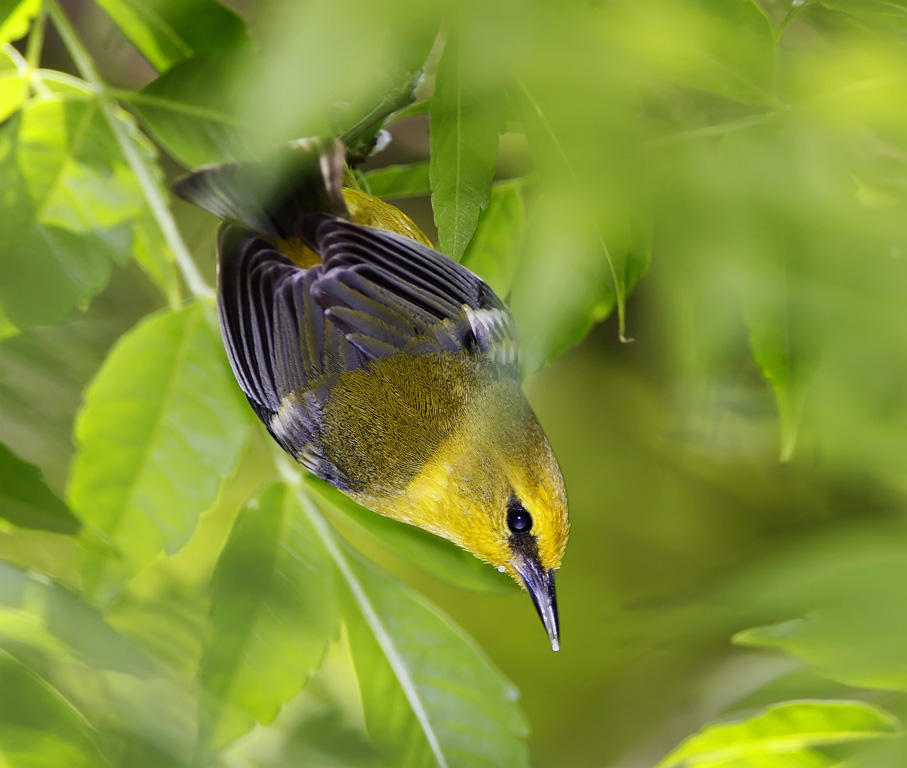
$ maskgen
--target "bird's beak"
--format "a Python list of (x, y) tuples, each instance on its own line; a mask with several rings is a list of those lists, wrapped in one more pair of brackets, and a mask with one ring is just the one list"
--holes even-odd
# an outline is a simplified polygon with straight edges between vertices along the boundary
[(514, 567), (521, 577), (531, 597), (549, 638), (553, 652), (559, 650), (559, 623), (554, 574), (554, 569), (546, 571), (539, 561), (537, 555), (533, 557), (518, 553), (514, 559)]

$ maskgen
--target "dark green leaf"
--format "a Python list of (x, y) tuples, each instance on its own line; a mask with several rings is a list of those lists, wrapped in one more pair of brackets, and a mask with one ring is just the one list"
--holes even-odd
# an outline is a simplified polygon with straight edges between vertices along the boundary
[(178, 312), (162, 312), (148, 318), (119, 340), (89, 387), (75, 426), (76, 456), (70, 476), (68, 495), (71, 506), (93, 529), (107, 535), (122, 555), (115, 561), (97, 552), (86, 556), (85, 583), (87, 593), (109, 598), (128, 576), (147, 563), (164, 548), (171, 552), (179, 548), (192, 532), (199, 514), (213, 502), (223, 478), (231, 474), (244, 444), (249, 421), (246, 407), (239, 399), (225, 361), (222, 346), (201, 305), (195, 303)]
[(18, 40), (28, 33), (32, 20), (41, 7), (42, 0), (0, 0), (0, 44)]
[(273, 485), (246, 504), (237, 519), (213, 576), (211, 624), (201, 663), (200, 680), (205, 690), (202, 711), (200, 748), (217, 747), (237, 737), (256, 722), (269, 723), (275, 718), (281, 706), (297, 694), (318, 664), (337, 628), (332, 564), (311, 524), (285, 486)]
[(430, 176), (434, 217), (438, 230), (440, 250), (458, 262), (474, 234), (480, 212), (487, 206), (496, 163), (500, 121), (489, 104), (478, 98), (461, 62), (461, 53), (455, 37), (447, 41), (438, 69), (434, 93), (430, 101), (431, 135)]
[(496, 593), (511, 593), (519, 589), (509, 576), (501, 574), (469, 553), (446, 540), (416, 527), (387, 518), (365, 509), (331, 486), (309, 474), (305, 479), (306, 486), (324, 503), (337, 511), (354, 524), (357, 530), (367, 534), (369, 538), (409, 563), (416, 565), (435, 576), (465, 589)]
[[(773, 705), (747, 719), (708, 726), (684, 742), (660, 762), (658, 768), (670, 768), (674, 766), (707, 766), (717, 768), (736, 765), (735, 761), (759, 758), (780, 759), (781, 755), (791, 755), (795, 761), (797, 754), (805, 750), (811, 754), (810, 747), (874, 739), (879, 737), (896, 735), (900, 729), (897, 720), (881, 708), (860, 701), (810, 701), (804, 700)], [(792, 762), (796, 765), (810, 766), (810, 762)]]
[(42, 529), (62, 533), (75, 533), (79, 530), (80, 524), (67, 507), (47, 486), (39, 468), (24, 461), (11, 452), (4, 444), (0, 443), (0, 517), (5, 519), (21, 527)]
[(517, 692), (463, 632), (435, 608), (378, 569), (351, 555), (342, 571), (350, 589), (344, 609), (368, 730), (375, 744), (395, 766), (445, 766), (449, 768), (490, 768), (528, 766), (526, 722), (516, 702)]
[(245, 42), (248, 38), (244, 23), (237, 14), (215, 0), (98, 0), (98, 4), (104, 9), (122, 31), (158, 72), (164, 72), (177, 63), (196, 54), (223, 50)]
[(241, 123), (237, 116), (241, 113), (238, 94), (244, 71), (251, 64), (247, 47), (224, 54), (195, 56), (179, 63), (138, 92), (125, 95), (150, 132), (172, 156), (185, 166), (191, 167), (243, 158), (250, 155), (250, 147), (246, 144), (251, 126)]
[(367, 185), (367, 189), (372, 195), (382, 198), (400, 198), (429, 195), (430, 191), (429, 174), (429, 163), (415, 163), (407, 165), (392, 165), (365, 173), (364, 178)]
[(525, 215), (523, 198), (521, 190), (522, 182), (511, 182), (493, 185), (488, 208), (481, 214), (475, 234), (463, 258), (463, 264), (484, 279), (500, 297), (507, 296), (522, 253)]

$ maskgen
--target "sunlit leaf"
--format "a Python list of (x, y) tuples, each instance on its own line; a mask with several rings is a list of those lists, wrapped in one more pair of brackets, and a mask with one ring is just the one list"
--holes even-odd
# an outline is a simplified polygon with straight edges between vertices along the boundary
[(0, 341), (1, 341), (12, 336), (18, 335), (20, 331), (16, 326), (12, 324), (3, 312), (1, 305), (0, 307)]
[(17, 40), (28, 33), (33, 18), (38, 12), (41, 6), (42, 0), (0, 0), (0, 44)]
[(164, 72), (177, 63), (196, 54), (226, 49), (247, 40), (247, 33), (242, 19), (234, 12), (216, 0), (98, 0), (98, 4), (104, 9), (126, 36), (159, 72)]
[(674, 766), (708, 766), (712, 768), (735, 765), (734, 761), (754, 758), (768, 758), (797, 753), (811, 747), (874, 739), (898, 734), (900, 727), (896, 719), (881, 708), (860, 701), (813, 701), (803, 700), (772, 705), (752, 717), (733, 722), (708, 726), (684, 742), (659, 763), (659, 768), (670, 768)]
[(11, 114), (20, 108), (24, 101), (26, 94), (26, 81), (21, 68), (21, 59), (17, 60), (13, 58), (17, 52), (5, 48), (0, 51), (0, 122), (7, 119)]
[(445, 766), (449, 768), (485, 766), (528, 766), (528, 755), (524, 739), (527, 734), (526, 722), (516, 702), (517, 692), (468, 638), (435, 608), (384, 573), (351, 555), (348, 572), (344, 574), (349, 589), (344, 610), (369, 733), (377, 747), (397, 766)]
[(496, 162), (500, 121), (490, 105), (478, 99), (460, 61), (461, 52), (456, 38), (447, 41), (438, 69), (434, 93), (429, 103), (431, 122), (430, 178), (434, 216), (438, 231), (440, 250), (458, 262), (474, 234), (480, 212), (487, 206)]
[(13, 453), (8, 447), (0, 443), (0, 517), (22, 527), (43, 529), (63, 533), (76, 533), (81, 525), (61, 500), (48, 488), (40, 471), (37, 467), (24, 461)]
[(200, 739), (202, 747), (218, 747), (249, 729), (255, 722), (270, 723), (282, 705), (298, 693), (321, 658), (336, 629), (337, 620), (331, 563), (311, 525), (285, 486), (275, 484), (250, 501), (240, 513), (213, 576), (211, 621), (200, 669), (200, 681), (204, 689)]
[(406, 561), (423, 569), (435, 576), (465, 589), (496, 593), (515, 592), (518, 588), (510, 577), (499, 573), (492, 567), (448, 541), (414, 526), (392, 520), (365, 509), (331, 486), (308, 474), (305, 479), (306, 485), (321, 501), (340, 513), (355, 525), (356, 530), (366, 533), (368, 537)]
[(401, 198), (426, 195), (430, 194), (429, 170), (429, 163), (415, 163), (407, 165), (393, 165), (371, 171), (364, 174), (364, 178), (368, 186), (368, 190), (371, 194), (380, 198)]
[(212, 504), (222, 479), (232, 472), (247, 435), (248, 415), (236, 394), (219, 339), (206, 318), (203, 307), (195, 303), (178, 312), (165, 312), (149, 317), (120, 340), (89, 387), (74, 430), (78, 452), (70, 475), (68, 501), (82, 520), (109, 537), (123, 555), (114, 561), (97, 552), (86, 555), (85, 581), (87, 592), (108, 599), (127, 576), (149, 562), (162, 548), (170, 552), (179, 548), (192, 532), (199, 513)]
[(484, 279), (499, 296), (506, 298), (518, 265), (523, 245), (525, 211), (520, 181), (493, 185), (487, 209), (481, 213), (475, 234), (463, 257), (463, 264)]
[[(107, 284), (113, 263), (123, 263), (131, 256), (136, 221), (146, 221), (147, 207), (139, 183), (121, 158), (120, 151), (92, 96), (79, 88), (58, 86), (58, 92), (31, 101), (0, 129), (0, 182), (6, 214), (0, 219), (0, 264), (4, 264), (4, 280), (0, 282), (0, 300), (9, 319), (18, 327), (61, 319), (80, 303), (96, 294)], [(157, 247), (153, 257), (162, 287), (172, 295), (175, 276), (165, 265), (169, 251)], [(153, 159), (153, 149), (145, 139), (138, 146)], [(118, 113), (128, 131), (136, 130), (125, 113)]]

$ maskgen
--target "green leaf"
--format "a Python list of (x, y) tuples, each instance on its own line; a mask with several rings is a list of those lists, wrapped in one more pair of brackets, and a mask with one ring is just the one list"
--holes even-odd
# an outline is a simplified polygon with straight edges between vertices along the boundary
[(0, 442), (0, 516), (20, 527), (43, 529), (60, 533), (77, 533), (81, 525), (67, 507), (50, 489), (46, 484), (39, 468), (21, 459)]
[(714, 762), (708, 761), (695, 764), (701, 768), (840, 768), (842, 761), (818, 751), (805, 748), (791, 753), (783, 753), (783, 757), (776, 754), (752, 755), (728, 760), (720, 759)]
[(0, 690), (4, 691), (0, 699), (0, 754), (4, 764), (14, 768), (30, 768), (59, 765), (89, 768), (110, 765), (98, 748), (92, 729), (85, 719), (59, 691), (16, 659), (0, 650)]
[(433, 606), (378, 569), (352, 555), (341, 570), (349, 589), (344, 608), (354, 663), (359, 681), (367, 727), (375, 744), (395, 766), (469, 767), (528, 766), (528, 753), (524, 740), (528, 731), (523, 714), (516, 703), (517, 692), (464, 633)]
[(463, 258), (463, 264), (484, 279), (499, 296), (507, 297), (522, 251), (524, 232), (525, 207), (521, 190), (522, 182), (510, 182), (493, 185), (488, 208), (481, 214), (475, 234)]
[(319, 663), (337, 628), (336, 600), (332, 583), (333, 567), (319, 539), (286, 486), (276, 483), (248, 502), (237, 519), (213, 576), (211, 621), (200, 669), (200, 680), (206, 694), (202, 709), (200, 748), (218, 747), (232, 740), (255, 724), (273, 722), (281, 706), (297, 694)]
[(20, 39), (28, 33), (32, 20), (37, 14), (41, 6), (42, 0), (0, 0), (0, 44), (6, 43)]
[(887, 30), (892, 29), (907, 30), (907, 2), (903, 0), (812, 0), (808, 4), (818, 2), (824, 7), (849, 14), (866, 21), (877, 24)]
[[(524, 370), (533, 371), (585, 337), (593, 326), (618, 310), (618, 337), (626, 342), (626, 297), (648, 268), (651, 256), (651, 225), (645, 196), (641, 191), (638, 175), (629, 159), (602, 152), (595, 165), (576, 151), (579, 138), (575, 125), (563, 122), (563, 103), (547, 92), (543, 99), (521, 82), (518, 100), (532, 145), (548, 160), (547, 167), (540, 168), (540, 189), (547, 193), (536, 196), (526, 220), (525, 252), (513, 281), (510, 303), (521, 331)], [(632, 146), (626, 136), (606, 134), (606, 126), (597, 126), (602, 136), (631, 155)], [(619, 104), (624, 94), (605, 91), (599, 97)]]
[(900, 726), (896, 719), (881, 708), (859, 701), (839, 701), (805, 700), (773, 705), (746, 719), (707, 726), (697, 734), (687, 739), (658, 764), (658, 768), (670, 768), (674, 766), (708, 766), (714, 768), (736, 765), (735, 761), (793, 755), (811, 747), (869, 740), (899, 734)]
[(593, 326), (606, 318), (617, 308), (620, 318), (618, 333), (624, 341), (623, 306), (628, 294), (648, 268), (651, 251), (646, 228), (629, 220), (614, 219), (603, 224), (593, 218), (590, 211), (583, 212), (584, 202), (564, 191), (557, 199), (538, 200), (526, 218), (528, 230), (519, 269), (514, 276), (509, 301), (520, 329), (524, 371), (532, 372), (583, 339)]
[(732, 640), (739, 645), (783, 651), (807, 662), (829, 678), (856, 686), (889, 690), (907, 690), (907, 674), (904, 670), (904, 655), (902, 647), (896, 640), (905, 631), (905, 622), (894, 615), (894, 606), (886, 604), (870, 593), (865, 598), (863, 606), (853, 605), (812, 610), (806, 618), (789, 620), (772, 625), (751, 628), (736, 634)]
[(695, 0), (685, 3), (658, 2), (654, 6), (630, 5), (639, 28), (627, 27), (643, 61), (654, 70), (653, 74), (687, 87), (707, 92), (745, 103), (770, 104), (774, 102), (774, 87), (776, 52), (774, 32), (771, 22), (758, 4), (752, 0)]
[(18, 335), (20, 331), (17, 327), (10, 322), (3, 311), (2, 307), (0, 307), (0, 342), (10, 337)]
[(512, 593), (519, 589), (510, 577), (500, 573), (471, 554), (444, 539), (414, 526), (399, 522), (367, 510), (333, 487), (311, 475), (305, 475), (305, 485), (320, 501), (339, 513), (370, 539), (402, 559), (425, 570), (436, 577), (465, 589), (495, 593)]
[(98, 4), (103, 8), (132, 43), (158, 72), (164, 72), (177, 63), (195, 54), (223, 50), (248, 41), (248, 35), (242, 19), (234, 12), (215, 0), (98, 0)]
[(24, 102), (27, 88), (23, 68), (24, 62), (14, 49), (4, 47), (0, 52), (0, 122), (5, 120), (22, 106)]
[(154, 670), (154, 664), (138, 645), (115, 630), (98, 611), (87, 604), (78, 596), (43, 577), (0, 561), (0, 649), (13, 654), (41, 675), (50, 676), (56, 667), (63, 667), (77, 660), (96, 670), (113, 670), (119, 673), (147, 676)]
[(431, 190), (429, 179), (429, 164), (425, 162), (402, 165), (393, 165), (367, 172), (363, 175), (369, 193), (380, 198), (402, 198), (429, 195)]
[[(56, 85), (57, 91), (31, 101), (0, 128), (0, 186), (5, 213), (0, 219), (0, 264), (5, 278), (0, 282), (0, 300), (10, 321), (18, 327), (57, 321), (106, 286), (113, 264), (125, 262), (132, 252), (136, 223), (148, 221), (147, 206), (139, 183), (121, 157), (119, 148), (90, 93), (77, 87)], [(164, 293), (173, 294), (176, 276), (161, 263), (170, 255), (165, 248), (154, 249)], [(120, 111), (118, 115), (129, 131), (136, 131), (128, 115)], [(138, 147), (153, 158), (153, 147), (144, 139)]]
[(122, 94), (136, 111), (151, 134), (179, 162), (190, 168), (206, 164), (245, 158), (251, 154), (247, 141), (252, 129), (238, 119), (241, 109), (238, 90), (245, 71), (251, 64), (249, 48), (241, 48), (221, 55), (207, 54), (193, 57), (179, 63), (137, 92)]
[(780, 440), (779, 460), (783, 462), (790, 460), (795, 449), (799, 424), (806, 397), (806, 390), (809, 376), (815, 366), (815, 350), (809, 345), (797, 344), (797, 330), (793, 325), (788, 311), (775, 300), (776, 307), (772, 308), (750, 306), (746, 314), (750, 332), (749, 339), (754, 359), (772, 389), (779, 414)]
[(249, 421), (247, 411), (239, 399), (225, 361), (222, 346), (201, 305), (193, 304), (180, 311), (154, 314), (120, 339), (89, 387), (75, 426), (76, 455), (67, 493), (71, 506), (84, 521), (107, 537), (120, 550), (121, 558), (116, 562), (98, 553), (87, 554), (84, 576), (86, 593), (109, 599), (127, 577), (152, 560), (163, 548), (172, 553), (181, 546), (192, 532), (199, 514), (213, 502), (222, 480), (232, 472), (246, 439)]
[(429, 104), (431, 127), (430, 177), (434, 217), (438, 232), (440, 250), (458, 262), (473, 236), (480, 212), (487, 206), (495, 169), (500, 122), (491, 106), (473, 92), (474, 85), (466, 75), (457, 39), (452, 37), (447, 42), (438, 67), (434, 93)]

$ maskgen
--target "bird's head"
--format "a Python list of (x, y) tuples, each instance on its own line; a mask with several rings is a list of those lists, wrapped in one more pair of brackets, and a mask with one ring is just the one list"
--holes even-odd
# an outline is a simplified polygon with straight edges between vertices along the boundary
[(529, 592), (555, 651), (559, 648), (559, 631), (554, 572), (561, 564), (569, 532), (566, 495), (560, 469), (543, 431), (515, 382), (501, 381), (490, 387), (470, 409), (470, 414), (406, 491), (410, 499), (419, 499), (424, 513), (416, 524), (451, 540), (513, 578)]

